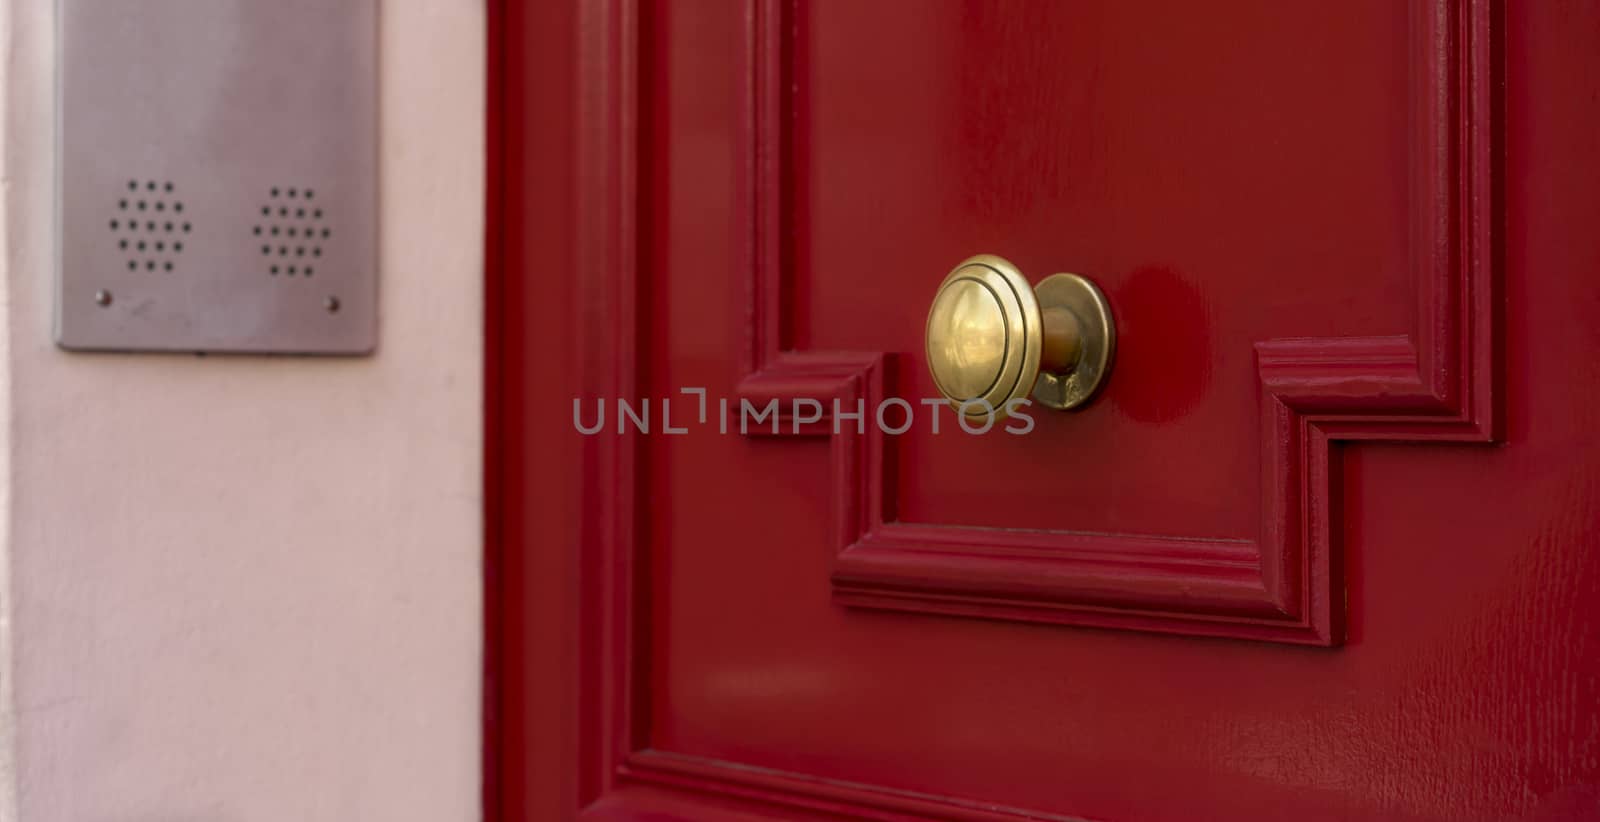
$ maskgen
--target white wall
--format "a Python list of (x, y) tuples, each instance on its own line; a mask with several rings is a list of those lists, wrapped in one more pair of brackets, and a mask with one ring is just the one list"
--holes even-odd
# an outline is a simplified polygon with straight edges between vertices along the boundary
[(388, 1), (382, 25), (382, 328), (379, 354), (366, 360), (67, 354), (50, 342), (53, 4), (50, 0), (0, 0), (3, 221), (0, 452), (7, 464), (0, 485), (5, 621), (0, 623), (0, 695), (14, 711), (0, 729), (13, 734), (0, 766), (12, 783), (0, 796), (0, 819), (141, 822), (469, 820), (477, 817), (479, 772), (481, 344), (484, 10), (479, 0)]

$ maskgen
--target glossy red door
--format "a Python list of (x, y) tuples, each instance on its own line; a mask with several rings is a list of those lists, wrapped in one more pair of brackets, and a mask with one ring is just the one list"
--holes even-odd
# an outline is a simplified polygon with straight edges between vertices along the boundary
[[(1330, 4), (718, 0), (692, 3), (609, 1), (495, 6), (491, 110), (491, 310), (487, 717), (490, 815), (502, 819), (934, 818), (939, 819), (1568, 819), (1600, 816), (1600, 549), (1595, 500), (1600, 248), (1595, 243), (1600, 10), (1580, 5), (1448, 0)], [(1088, 275), (1108, 293), (1119, 329), (1118, 357), (1103, 393), (1077, 413), (1032, 409), (1033, 431), (969, 436), (946, 411), (936, 434), (921, 334), (932, 292), (955, 263), (977, 252), (1005, 255), (1036, 281), (1059, 270)], [(879, 431), (872, 409), (903, 397), (915, 412), (905, 434)], [(739, 433), (739, 405), (782, 407), (778, 426)], [(619, 419), (617, 402), (649, 399), (649, 432)]]

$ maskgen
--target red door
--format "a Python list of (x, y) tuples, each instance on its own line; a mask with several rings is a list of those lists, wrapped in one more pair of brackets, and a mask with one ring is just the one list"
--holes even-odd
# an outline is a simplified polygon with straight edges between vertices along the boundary
[[(1600, 240), (1600, 5), (1453, 0), (1348, 3), (876, 0), (573, 1), (493, 6), (491, 150), (487, 800), (494, 819), (1600, 819)], [(975, 253), (1007, 257), (1033, 284), (1061, 270), (1087, 276), (1108, 298), (1118, 337), (1109, 380), (1078, 410), (1026, 409), (1032, 430), (968, 433), (939, 398), (924, 349), (930, 303), (947, 272)], [(776, 399), (777, 417), (739, 423)]]

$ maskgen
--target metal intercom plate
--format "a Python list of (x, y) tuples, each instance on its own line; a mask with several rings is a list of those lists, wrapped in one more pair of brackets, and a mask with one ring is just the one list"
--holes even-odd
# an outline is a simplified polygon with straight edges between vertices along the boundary
[(57, 167), (57, 342), (72, 349), (360, 354), (371, 351), (376, 342), (377, 250), (377, 0), (59, 0)]

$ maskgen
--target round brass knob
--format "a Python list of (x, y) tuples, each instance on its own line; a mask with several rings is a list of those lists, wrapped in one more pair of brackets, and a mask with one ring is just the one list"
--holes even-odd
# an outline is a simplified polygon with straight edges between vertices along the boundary
[(943, 280), (928, 314), (925, 341), (929, 367), (938, 388), (959, 412), (969, 416), (1004, 415), (1012, 401), (1030, 396), (1047, 407), (1067, 410), (1084, 404), (1105, 380), (1114, 351), (1115, 325), (1105, 296), (1087, 279), (1074, 274), (1054, 274), (1032, 288), (1019, 270), (1009, 262), (994, 255), (979, 255), (962, 262)]

